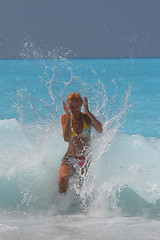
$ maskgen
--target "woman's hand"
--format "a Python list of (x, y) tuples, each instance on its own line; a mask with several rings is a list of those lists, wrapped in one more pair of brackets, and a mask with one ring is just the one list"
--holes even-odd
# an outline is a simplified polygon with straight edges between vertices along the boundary
[(103, 129), (101, 122), (89, 111), (88, 106), (88, 101), (87, 97), (84, 97), (83, 106), (84, 104), (85, 112), (90, 119), (91, 120), (91, 124), (98, 132), (102, 133)]
[(89, 113), (88, 105), (88, 101), (87, 97), (84, 97), (83, 105), (84, 105), (85, 112), (86, 114)]
[(70, 118), (71, 116), (71, 112), (70, 114), (69, 108), (64, 100), (63, 103), (64, 111), (65, 111), (67, 116)]

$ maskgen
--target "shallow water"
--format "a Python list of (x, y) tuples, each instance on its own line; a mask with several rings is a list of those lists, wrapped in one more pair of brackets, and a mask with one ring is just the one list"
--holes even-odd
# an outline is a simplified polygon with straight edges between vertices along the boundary
[(46, 239), (44, 240), (53, 239), (64, 239), (68, 240), (72, 238), (77, 240), (84, 239), (86, 240), (91, 239), (104, 239), (111, 240), (122, 239), (126, 240), (131, 239), (131, 240), (136, 239), (140, 240), (142, 237), (146, 240), (156, 239), (158, 240), (160, 232), (159, 227), (159, 222), (154, 220), (150, 220), (141, 218), (114, 217), (107, 217), (87, 216), (83, 215), (63, 216), (49, 217), (45, 216), (29, 217), (19, 217), (18, 219), (16, 214), (16, 220), (13, 220), (11, 216), (7, 217), (3, 217), (3, 224), (0, 225), (0, 233), (1, 239), (34, 239)]

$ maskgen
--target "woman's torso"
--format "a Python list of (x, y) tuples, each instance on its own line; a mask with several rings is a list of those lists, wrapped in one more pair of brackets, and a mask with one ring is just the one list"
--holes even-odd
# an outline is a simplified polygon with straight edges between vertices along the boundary
[(82, 113), (81, 114), (81, 118), (77, 121), (73, 119), (72, 118), (71, 132), (72, 136), (69, 142), (69, 144), (68, 149), (66, 153), (69, 157), (76, 158), (83, 157), (83, 158), (87, 156), (89, 148), (90, 137), (90, 133), (91, 123), (89, 118), (86, 114)]

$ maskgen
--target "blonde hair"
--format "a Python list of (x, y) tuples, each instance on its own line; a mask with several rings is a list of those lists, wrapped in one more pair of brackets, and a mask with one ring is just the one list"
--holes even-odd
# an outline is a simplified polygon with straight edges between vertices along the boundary
[(76, 92), (72, 92), (67, 98), (67, 102), (70, 101), (74, 101), (81, 100), (81, 103), (83, 101), (82, 98), (81, 94)]

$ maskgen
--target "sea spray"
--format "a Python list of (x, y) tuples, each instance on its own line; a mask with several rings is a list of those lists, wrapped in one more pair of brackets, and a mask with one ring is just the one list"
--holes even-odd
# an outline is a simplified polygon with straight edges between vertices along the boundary
[[(63, 139), (60, 132), (53, 126), (43, 132), (37, 132), (37, 141), (31, 142), (24, 131), (20, 131), (18, 141), (14, 138), (14, 134), (11, 137), (10, 130), (7, 134), (10, 119), (3, 126), (3, 131), (6, 140), (3, 144), (3, 151), (1, 150), (1, 179), (0, 177), (1, 196), (0, 207), (7, 209), (20, 209), (24, 211), (41, 211), (44, 209), (54, 209), (53, 214), (82, 212), (89, 213), (93, 211), (98, 214), (108, 215), (108, 214), (117, 216), (120, 212), (130, 216), (139, 215), (159, 216), (160, 209), (159, 204), (159, 165), (160, 147), (159, 140), (155, 138), (147, 138), (137, 135), (132, 136), (118, 133), (106, 144), (107, 136), (96, 133), (94, 138), (97, 143), (97, 150), (92, 153), (93, 158), (81, 188), (73, 178), (73, 182), (66, 196), (60, 196), (58, 192), (58, 173), (62, 157), (67, 148), (67, 144), (63, 142)], [(17, 129), (21, 128), (18, 124), (11, 121), (12, 132), (17, 134)], [(105, 143), (108, 150), (104, 152), (104, 145)], [(36, 127), (32, 126), (34, 131)], [(16, 150), (11, 151), (11, 148)], [(102, 155), (99, 154), (102, 150)]]
[[(91, 148), (89, 156), (89, 161), (87, 173), (83, 176), (81, 176), (83, 179), (83, 185), (80, 189), (75, 186), (75, 190), (80, 196), (82, 203), (83, 207), (85, 206), (85, 210), (91, 212), (96, 212), (96, 214), (100, 214), (98, 212), (102, 211), (104, 216), (109, 211), (115, 209), (118, 211), (117, 204), (117, 192), (121, 189), (121, 185), (116, 181), (110, 182), (110, 179), (106, 175), (107, 169), (107, 164), (103, 162), (102, 164), (102, 160), (105, 156), (105, 153), (109, 152), (110, 147), (115, 140), (116, 137), (119, 130), (119, 128), (124, 120), (127, 111), (129, 107), (128, 104), (130, 89), (129, 89), (126, 95), (125, 101), (125, 105), (121, 108), (119, 113), (111, 119), (106, 121), (103, 125), (103, 133), (99, 134), (94, 131), (92, 134)], [(106, 163), (110, 161), (110, 159), (106, 159)], [(106, 169), (106, 172), (103, 171)]]

